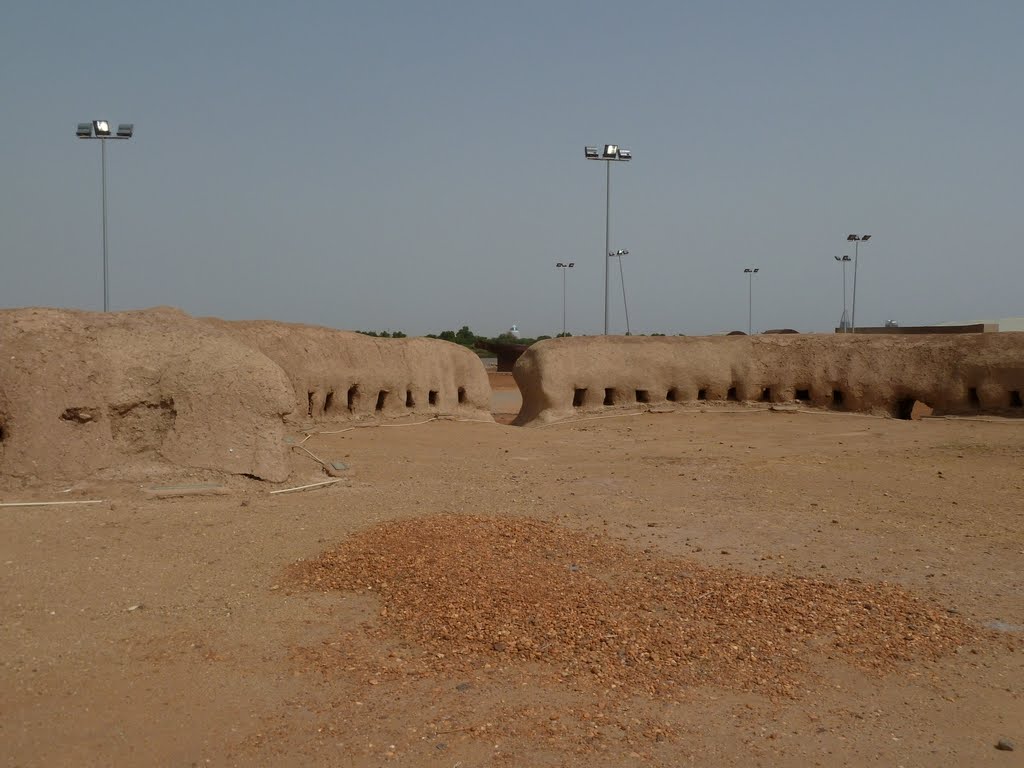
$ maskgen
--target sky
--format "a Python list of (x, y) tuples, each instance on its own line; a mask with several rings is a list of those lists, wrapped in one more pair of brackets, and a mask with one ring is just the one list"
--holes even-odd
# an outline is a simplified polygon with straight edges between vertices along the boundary
[[(554, 263), (574, 261), (566, 283), (567, 326), (575, 335), (603, 332), (606, 164), (585, 160), (583, 146), (617, 143), (632, 150), (634, 160), (611, 167), (611, 248), (631, 251), (622, 262), (632, 332), (700, 334), (747, 328), (749, 287), (754, 329), (832, 330), (842, 314), (842, 267), (833, 257), (849, 253), (847, 233), (873, 235), (858, 255), (857, 325), (920, 324), (1024, 315), (1024, 263), (1018, 227), (1024, 206), (1024, 4), (1017, 0), (790, 1), (474, 2), (53, 2), (3, 3), (0, 32), (0, 305), (103, 309), (100, 142), (75, 139), (76, 123), (97, 119), (135, 123), (135, 136), (107, 146), (109, 287), (113, 311), (169, 304), (196, 315), (305, 322), (349, 329), (400, 329), (412, 335), (462, 327), (492, 336), (517, 323), (524, 336), (558, 333), (562, 322), (562, 273)], [(625, 331), (618, 263), (612, 260), (610, 332)], [(760, 269), (748, 287), (744, 267)]]

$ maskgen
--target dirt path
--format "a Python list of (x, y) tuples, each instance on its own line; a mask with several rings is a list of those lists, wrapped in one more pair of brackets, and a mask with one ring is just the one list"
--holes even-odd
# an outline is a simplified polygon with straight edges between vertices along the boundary
[[(581, 766), (662, 765), (1014, 765), (1024, 745), (1024, 598), (1024, 423), (941, 420), (906, 422), (856, 416), (708, 409), (591, 420), (534, 429), (440, 421), (401, 429), (363, 429), (308, 441), (315, 454), (350, 464), (346, 482), (312, 492), (272, 496), (257, 482), (237, 481), (221, 496), (153, 500), (124, 482), (3, 492), (3, 499), (106, 498), (101, 506), (0, 509), (0, 686), (0, 750), (9, 765)], [(888, 671), (866, 672), (832, 649), (827, 632), (811, 643), (791, 696), (744, 690), (726, 677), (660, 689), (655, 695), (566, 675), (542, 657), (524, 661), (499, 649), (467, 665), (423, 658), (423, 651), (393, 632), (376, 589), (318, 592), (297, 588), (289, 575), (292, 563), (317, 556), (376, 524), (438, 514), (532, 519), (601, 536), (636, 553), (756, 576), (893, 583), (965, 620), (986, 637), (956, 653), (899, 664)], [(312, 482), (315, 468), (296, 454), (296, 467)], [(996, 751), (1000, 738), (1015, 740), (1018, 752)]]

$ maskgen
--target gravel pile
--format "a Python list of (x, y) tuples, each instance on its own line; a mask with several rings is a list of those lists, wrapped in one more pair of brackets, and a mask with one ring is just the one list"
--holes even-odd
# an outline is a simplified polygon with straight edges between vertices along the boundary
[(792, 694), (796, 682), (821, 654), (843, 658), (859, 668), (883, 671), (903, 662), (935, 659), (980, 638), (963, 619), (894, 585), (747, 574), (634, 550), (602, 536), (530, 519), (440, 515), (382, 524), (355, 535), (317, 559), (296, 564), (293, 574), (306, 589), (373, 592), (381, 599), (380, 621), (367, 631), (399, 638), (423, 650), (419, 663), (447, 668), (514, 660), (546, 664), (561, 677), (658, 694), (701, 683), (774, 694)]

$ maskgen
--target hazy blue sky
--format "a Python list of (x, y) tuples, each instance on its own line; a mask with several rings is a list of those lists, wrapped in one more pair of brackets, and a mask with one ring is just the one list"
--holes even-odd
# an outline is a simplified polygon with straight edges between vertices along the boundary
[[(50, 2), (3, 2), (0, 18), (0, 105), (5, 126), (0, 151), (0, 306), (45, 305), (98, 309), (102, 306), (99, 142), (75, 140), (75, 123), (96, 118), (135, 123), (135, 139), (108, 145), (111, 308), (175, 305), (195, 314), (310, 322), (345, 328), (399, 328), (418, 334), (466, 325), (494, 334), (516, 322), (528, 336), (560, 331), (562, 290), (557, 260), (573, 260), (568, 293), (569, 330), (600, 333), (603, 314), (604, 164), (584, 160), (583, 145), (616, 142), (634, 151), (634, 161), (612, 168), (612, 247), (632, 250), (624, 265), (633, 332), (714, 332), (747, 326), (746, 265), (761, 268), (754, 285), (754, 328), (830, 329), (841, 314), (841, 256), (847, 232), (871, 232), (875, 240), (861, 251), (857, 314), (860, 325), (898, 319), (903, 325), (1024, 314), (1024, 263), (1020, 230), (1024, 197), (1024, 2), (1013, 0), (602, 2)], [(613, 272), (613, 331), (624, 329), (617, 272)]]

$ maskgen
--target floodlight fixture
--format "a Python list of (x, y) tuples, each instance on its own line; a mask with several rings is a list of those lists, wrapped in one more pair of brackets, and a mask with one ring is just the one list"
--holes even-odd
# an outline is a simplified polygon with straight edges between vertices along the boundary
[(854, 242), (855, 246), (854, 263), (854, 271), (853, 292), (851, 322), (851, 332), (856, 332), (856, 299), (857, 277), (857, 271), (859, 252), (859, 246), (862, 242), (865, 243), (871, 239), (872, 235), (868, 234), (863, 235), (853, 234), (847, 235), (847, 241)]
[(630, 254), (629, 251), (625, 249), (620, 249), (609, 253), (609, 257), (616, 257)]
[(101, 146), (101, 178), (102, 200), (102, 233), (103, 255), (103, 308), (105, 312), (109, 310), (108, 253), (107, 244), (107, 202), (106, 179), (106, 146), (107, 140), (127, 140), (132, 138), (134, 129), (133, 123), (120, 123), (114, 136), (111, 131), (110, 122), (106, 120), (94, 120), (87, 123), (77, 123), (76, 136), (81, 139), (99, 139)]
[(753, 275), (759, 272), (759, 268), (745, 268), (744, 273), (748, 275), (748, 336), (752, 334), (752, 279)]
[(609, 259), (615, 255), (610, 248), (610, 201), (611, 197), (610, 186), (611, 162), (628, 161), (632, 159), (631, 150), (625, 149), (616, 144), (605, 144), (601, 150), (596, 146), (585, 146), (585, 158), (606, 162), (606, 222), (605, 255), (605, 283), (604, 306), (604, 335), (608, 335), (609, 327)]
[(561, 269), (563, 276), (563, 321), (562, 336), (566, 336), (566, 276), (568, 269), (574, 267), (574, 262), (570, 262), (566, 263), (562, 262), (557, 262), (555, 267)]

